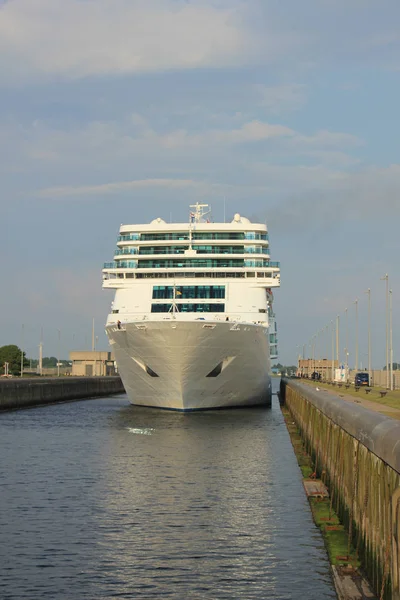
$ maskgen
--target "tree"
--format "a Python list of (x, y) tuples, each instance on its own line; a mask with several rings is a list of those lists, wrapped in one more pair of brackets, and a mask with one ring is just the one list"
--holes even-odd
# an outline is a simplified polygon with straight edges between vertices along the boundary
[[(400, 364), (396, 362), (393, 362), (393, 371), (395, 371), (400, 370)], [(386, 364), (383, 368), (384, 371), (386, 371)], [(390, 368), (390, 363), (389, 365), (389, 370)]]
[[(21, 350), (18, 346), (14, 345), (8, 345), (0, 347), (0, 373), (4, 375), (4, 363), (7, 362), (9, 363), (8, 369), (10, 374), (16, 375), (20, 375), (21, 363)], [(24, 366), (28, 366), (28, 362), (26, 359), (25, 353), (23, 353), (23, 362)]]
[(53, 356), (49, 357), (44, 357), (42, 361), (42, 366), (45, 368), (53, 368), (57, 366), (57, 358)]

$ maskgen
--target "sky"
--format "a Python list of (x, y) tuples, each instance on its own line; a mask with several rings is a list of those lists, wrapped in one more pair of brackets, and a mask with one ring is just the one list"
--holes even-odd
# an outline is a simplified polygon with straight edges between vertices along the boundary
[(386, 299), (384, 276), (387, 272), (392, 291), (394, 360), (400, 363), (400, 5), (398, 0), (124, 0), (0, 0), (0, 250), (2, 274), (0, 300), (0, 344), (23, 344), (29, 357), (37, 357), (42, 328), (45, 354), (67, 357), (70, 350), (90, 349), (93, 317), (98, 350), (108, 348), (104, 327), (113, 292), (101, 289), (103, 262), (111, 260), (120, 223), (146, 223), (158, 216), (187, 223), (190, 204), (200, 200), (211, 205), (214, 219), (222, 221), (225, 201), (227, 218), (238, 212), (255, 221), (268, 223), (272, 259), (281, 261), (281, 288), (276, 290), (274, 307), (278, 319), (280, 362), (293, 365), (299, 353), (310, 353), (310, 340), (317, 335), (317, 354), (330, 355), (330, 324), (339, 316), (341, 358), (348, 350), (350, 365), (355, 362), (356, 304), (358, 298), (359, 366), (367, 366), (367, 288), (371, 290), (372, 365), (381, 368), (385, 363)]

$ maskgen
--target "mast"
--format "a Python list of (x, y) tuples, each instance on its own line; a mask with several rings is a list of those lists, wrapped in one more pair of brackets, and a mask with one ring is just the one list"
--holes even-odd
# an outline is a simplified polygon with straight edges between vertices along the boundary
[(168, 312), (172, 313), (174, 319), (175, 317), (176, 319), (175, 314), (180, 312), (179, 311), (176, 301), (176, 285), (174, 280), (173, 289), (173, 297), (172, 301), (171, 306)]
[(208, 204), (201, 204), (197, 202), (196, 204), (192, 205), (190, 205), (190, 208), (193, 209), (190, 213), (190, 224), (195, 223), (200, 223), (198, 222), (204, 221), (204, 217), (211, 214), (211, 206), (210, 208)]

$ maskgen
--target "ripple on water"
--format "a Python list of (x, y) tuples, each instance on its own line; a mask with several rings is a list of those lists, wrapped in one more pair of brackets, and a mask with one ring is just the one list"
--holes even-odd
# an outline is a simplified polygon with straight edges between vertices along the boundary
[(279, 407), (197, 413), (186, 415), (128, 406), (125, 397), (99, 399), (2, 414), (0, 418), (0, 522), (2, 541), (0, 552), (0, 597), (8, 600), (54, 598), (58, 600), (112, 598), (237, 599), (295, 599), (317, 600), (335, 597), (322, 540), (312, 521), (299, 473)]

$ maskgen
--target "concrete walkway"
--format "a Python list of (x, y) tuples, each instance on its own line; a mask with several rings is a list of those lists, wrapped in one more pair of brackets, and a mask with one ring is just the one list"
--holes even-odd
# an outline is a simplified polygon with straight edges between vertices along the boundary
[(368, 409), (396, 419), (400, 420), (400, 409), (399, 409), (385, 405), (369, 400), (362, 387), (358, 392), (359, 396), (357, 397), (346, 393), (339, 388), (334, 387), (333, 389), (317, 386), (316, 384), (315, 389), (319, 389), (322, 393), (326, 393), (341, 398), (347, 402), (356, 403)]

